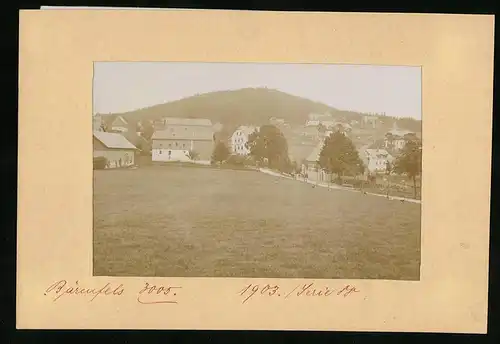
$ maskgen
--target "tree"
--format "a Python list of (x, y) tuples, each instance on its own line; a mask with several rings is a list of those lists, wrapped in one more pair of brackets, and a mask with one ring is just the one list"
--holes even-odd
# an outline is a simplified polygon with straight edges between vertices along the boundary
[(141, 121), (137, 121), (136, 123), (135, 121), (135, 132), (142, 132), (142, 125)]
[(141, 126), (141, 136), (145, 138), (146, 140), (150, 140), (154, 132), (154, 128), (152, 124), (151, 124), (149, 120), (143, 120), (141, 123), (140, 128)]
[(328, 173), (335, 173), (341, 183), (342, 180), (342, 176), (347, 173), (352, 175), (356, 175), (364, 172), (364, 165), (353, 143), (350, 139), (340, 132), (335, 132), (326, 138), (322, 149), (320, 153), (318, 163), (321, 168)]
[(416, 181), (417, 177), (421, 175), (422, 169), (422, 148), (420, 140), (408, 140), (402, 150), (401, 154), (396, 158), (393, 168), (394, 171), (399, 174), (404, 174), (408, 176), (413, 182), (414, 194), (414, 198), (417, 198), (417, 192)]
[(391, 174), (393, 170), (393, 167), (390, 161), (388, 161), (390, 160), (386, 161), (386, 168), (385, 172), (387, 176), (387, 197), (389, 197), (390, 190), (391, 186)]
[(199, 153), (194, 150), (189, 150), (187, 154), (187, 156), (190, 160), (194, 161), (198, 159), (199, 155)]
[(288, 145), (286, 139), (280, 129), (273, 125), (264, 125), (250, 135), (246, 145), (249, 150), (249, 155), (259, 162), (267, 163), (270, 168), (275, 169), (287, 169), (287, 165), (291, 162), (288, 156)]
[(229, 157), (230, 153), (230, 152), (226, 145), (221, 141), (219, 141), (215, 146), (212, 155), (212, 162), (218, 163), (222, 163), (224, 161)]

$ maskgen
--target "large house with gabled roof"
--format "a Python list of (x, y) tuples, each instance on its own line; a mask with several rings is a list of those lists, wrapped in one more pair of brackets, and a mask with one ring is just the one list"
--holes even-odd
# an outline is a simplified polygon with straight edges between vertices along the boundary
[(242, 155), (248, 155), (250, 152), (246, 145), (248, 141), (251, 134), (257, 130), (257, 128), (253, 126), (244, 126), (244, 125), (237, 128), (233, 133), (230, 139), (231, 150), (233, 154)]
[[(182, 118), (166, 117), (161, 120), (161, 130), (156, 130), (152, 137), (152, 160), (156, 162), (190, 161), (194, 160), (201, 163), (210, 163), (212, 153), (214, 144), (214, 131), (212, 123), (209, 119), (195, 118)], [(195, 159), (192, 158), (195, 152)]]

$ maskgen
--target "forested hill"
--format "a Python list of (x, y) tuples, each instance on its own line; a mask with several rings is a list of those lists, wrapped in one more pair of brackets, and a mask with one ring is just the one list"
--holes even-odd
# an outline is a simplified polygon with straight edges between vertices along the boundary
[[(355, 112), (338, 110), (327, 105), (272, 89), (264, 88), (245, 88), (239, 90), (211, 92), (194, 96), (125, 113), (109, 114), (108, 121), (118, 115), (122, 115), (125, 119), (132, 123), (145, 119), (155, 119), (163, 117), (200, 118), (208, 118), (214, 123), (218, 122), (230, 126), (245, 124), (261, 125), (269, 123), (271, 117), (283, 118), (287, 122), (293, 125), (299, 125), (304, 124), (309, 113), (323, 113), (328, 112), (338, 119), (355, 120), (361, 120), (362, 114)], [(413, 121), (419, 125), (420, 121)]]
[(323, 104), (275, 90), (264, 88), (246, 88), (232, 91), (220, 91), (201, 94), (182, 99), (129, 112), (111, 115), (121, 115), (126, 119), (132, 122), (144, 119), (154, 119), (166, 116), (187, 118), (200, 117), (207, 118), (214, 122), (220, 122), (226, 124), (238, 124), (245, 123), (259, 125), (269, 122), (269, 118), (274, 117), (284, 118), (288, 122), (292, 124), (303, 124), (307, 118), (308, 114), (313, 112), (322, 113), (328, 111), (333, 114), (341, 114), (342, 112)]

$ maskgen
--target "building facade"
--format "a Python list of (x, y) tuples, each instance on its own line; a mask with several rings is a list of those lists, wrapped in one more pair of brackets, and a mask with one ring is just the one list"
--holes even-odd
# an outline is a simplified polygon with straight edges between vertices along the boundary
[(99, 131), (93, 133), (93, 157), (104, 157), (107, 161), (106, 168), (115, 168), (131, 166), (135, 164), (135, 156), (137, 149), (133, 144), (128, 141), (125, 137), (118, 133), (111, 133)]
[(388, 164), (393, 164), (395, 158), (384, 149), (366, 149), (358, 153), (363, 161), (367, 169), (367, 172), (372, 174), (375, 173), (383, 173), (387, 172)]
[(384, 144), (385, 148), (394, 151), (399, 151), (403, 149), (406, 143), (410, 140), (417, 139), (416, 133), (408, 130), (399, 129), (395, 123), (392, 129), (386, 133), (384, 140)]
[(250, 152), (246, 145), (248, 141), (249, 137), (253, 132), (257, 130), (257, 128), (252, 126), (239, 126), (232, 135), (230, 141), (231, 150), (233, 154), (244, 155), (248, 155)]
[(157, 162), (190, 161), (194, 160), (201, 163), (209, 163), (210, 161), (214, 145), (214, 133), (213, 126), (210, 120), (206, 119), (164, 118), (162, 125), (162, 130), (155, 131), (152, 137), (152, 160)]

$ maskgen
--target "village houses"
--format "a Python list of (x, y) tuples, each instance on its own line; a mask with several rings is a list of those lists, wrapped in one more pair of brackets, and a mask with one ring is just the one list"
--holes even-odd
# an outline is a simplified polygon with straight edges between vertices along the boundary
[(258, 128), (251, 126), (239, 126), (234, 132), (231, 137), (230, 141), (231, 149), (232, 153), (239, 155), (245, 155), (249, 154), (249, 150), (246, 146), (250, 135)]
[(157, 162), (180, 161), (189, 161), (193, 160), (190, 153), (196, 152), (196, 160), (201, 163), (210, 163), (214, 142), (214, 132), (212, 122), (207, 119), (195, 118), (179, 118), (167, 117), (162, 120), (162, 130), (156, 130), (152, 137), (152, 160)]
[(407, 141), (411, 139), (415, 139), (417, 137), (415, 132), (398, 128), (396, 123), (394, 123), (393, 128), (385, 134), (384, 144), (385, 148), (394, 151), (399, 151), (403, 149)]
[(125, 137), (118, 133), (110, 133), (102, 131), (95, 131), (93, 134), (93, 158), (102, 157), (106, 158), (106, 168), (114, 168), (131, 166), (135, 164), (135, 155), (137, 148), (125, 138)]
[(385, 173), (387, 170), (388, 164), (392, 164), (395, 158), (384, 149), (364, 149), (359, 152), (359, 155), (367, 169), (367, 172), (371, 174), (381, 173)]

